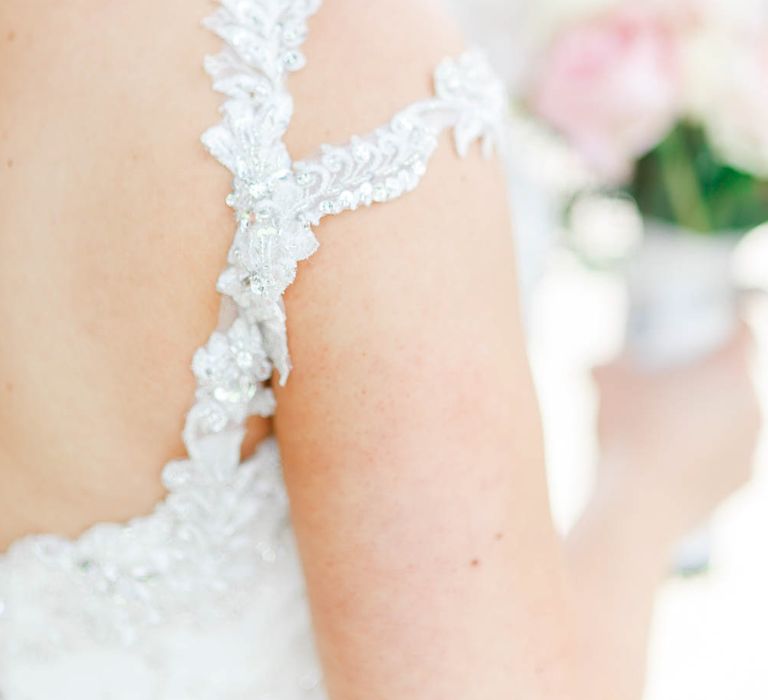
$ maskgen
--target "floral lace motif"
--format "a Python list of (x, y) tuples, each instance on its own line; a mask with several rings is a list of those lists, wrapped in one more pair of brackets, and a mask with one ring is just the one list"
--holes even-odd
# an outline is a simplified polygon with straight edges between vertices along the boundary
[[(471, 51), (456, 59), (446, 59), (435, 73), (436, 97), (409, 106), (394, 117), (389, 124), (340, 146), (322, 145), (318, 156), (286, 166), (282, 144), (268, 160), (272, 167), (235, 168), (235, 190), (228, 200), (239, 222), (227, 269), (220, 277), (217, 288), (235, 301), (245, 318), (259, 326), (266, 339), (270, 358), (285, 384), (290, 370), (282, 298), (284, 292), (294, 279), (298, 262), (311, 256), (319, 246), (311, 227), (326, 216), (396, 198), (416, 188), (438, 143), (439, 132), (452, 125), (457, 151), (464, 156), (472, 141), (482, 137), (486, 155), (500, 136), (501, 118), (506, 107), (505, 92), (480, 54)], [(226, 141), (217, 129), (205, 139), (214, 154), (223, 154), (222, 162), (229, 164), (229, 148), (221, 148)], [(236, 129), (224, 129), (230, 136)]]
[(283, 141), (294, 107), (285, 86), (286, 75), (305, 65), (300, 48), (307, 33), (307, 19), (319, 8), (319, 0), (220, 0), (220, 6), (205, 24), (226, 42), (222, 52), (205, 60), (214, 88), (226, 95), (221, 122), (202, 135), (204, 145), (233, 174), (233, 190), (226, 201), (235, 213), (236, 229), (227, 265), (217, 284), (234, 312), (197, 352), (191, 365), (197, 381), (196, 401), (186, 417), (184, 440), (190, 457), (167, 464), (162, 476), (169, 495), (153, 514), (125, 524), (99, 524), (75, 541), (46, 535), (20, 539), (0, 561), (0, 624), (14, 617), (14, 600), (35, 597), (41, 615), (49, 615), (52, 646), (83, 636), (134, 642), (145, 628), (210, 605), (211, 596), (233, 590), (250, 590), (282, 556), (292, 556), (287, 506), (275, 441), (267, 438), (254, 457), (241, 464), (239, 454), (247, 417), (272, 415), (275, 397), (267, 384), (275, 370), (284, 384), (290, 371), (283, 294), (295, 277), (298, 262), (312, 256), (319, 244), (311, 228), (325, 216), (393, 199), (417, 187), (444, 129), (452, 128), (457, 151), (464, 155), (473, 141), (481, 138), (486, 154), (499, 139), (506, 106), (505, 93), (480, 54), (470, 52), (442, 63), (435, 73), (435, 96), (404, 109), (386, 126), (337, 146), (323, 146), (315, 157), (293, 163)]

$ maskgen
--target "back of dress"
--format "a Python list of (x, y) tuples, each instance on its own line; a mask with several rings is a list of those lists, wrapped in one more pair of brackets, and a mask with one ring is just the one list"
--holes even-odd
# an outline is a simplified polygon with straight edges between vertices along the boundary
[(319, 0), (224, 0), (205, 24), (225, 42), (221, 52), (204, 60), (215, 90), (224, 95), (221, 122), (202, 135), (205, 147), (233, 176), (232, 193), (226, 198), (235, 218), (234, 238), (217, 287), (222, 296), (219, 325), (191, 360), (197, 390), (182, 433), (187, 457), (167, 463), (161, 474), (167, 495), (151, 513), (124, 524), (101, 522), (74, 540), (47, 534), (20, 538), (0, 560), (0, 699), (41, 700), (56, 697), (84, 700), (220, 700), (325, 698), (275, 437), (265, 438), (250, 458), (240, 460), (246, 421), (253, 416), (271, 416), (276, 408), (271, 379), (285, 384), (291, 371), (283, 296), (301, 263), (319, 247), (313, 229), (324, 217), (399, 198), (418, 186), (444, 129), (452, 129), (456, 150), (463, 155), (474, 140), (481, 139), (488, 152), (501, 133), (506, 103), (502, 88), (481, 56), (472, 51), (440, 63), (435, 72), (435, 96), (405, 107), (387, 125), (338, 145), (323, 145), (312, 158), (294, 162), (283, 141), (294, 110), (286, 78), (305, 64), (301, 50), (310, 16), (319, 9)]

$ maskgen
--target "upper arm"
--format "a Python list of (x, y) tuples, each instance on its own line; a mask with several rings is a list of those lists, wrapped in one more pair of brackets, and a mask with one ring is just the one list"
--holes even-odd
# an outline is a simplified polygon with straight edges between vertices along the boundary
[[(333, 700), (364, 697), (459, 698), (533, 697), (555, 687), (561, 652), (562, 598), (559, 555), (547, 505), (539, 422), (529, 375), (516, 299), (515, 262), (501, 164), (482, 159), (477, 148), (460, 161), (445, 136), (417, 190), (395, 201), (326, 219), (316, 230), (321, 249), (301, 267), (286, 295), (290, 347), (294, 369), (286, 387), (279, 390), (276, 424), (321, 654)], [(450, 30), (431, 31), (422, 12), (400, 1), (388, 6), (412, 35), (387, 41), (394, 28), (375, 20), (380, 7), (358, 21), (354, 39), (333, 44), (334, 13), (354, 3), (340, 2), (320, 12), (307, 52), (309, 65), (292, 85), (297, 111), (287, 144), (300, 156), (314, 144), (371, 129), (411, 101), (427, 96), (434, 63), (457, 50), (457, 42)], [(336, 85), (332, 102), (326, 87)], [(368, 80), (387, 73), (390, 80)]]

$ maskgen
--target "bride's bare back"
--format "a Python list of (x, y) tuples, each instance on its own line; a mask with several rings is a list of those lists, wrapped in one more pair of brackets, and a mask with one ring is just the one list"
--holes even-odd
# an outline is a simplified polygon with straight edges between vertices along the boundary
[[(200, 146), (199, 135), (216, 120), (220, 102), (201, 66), (201, 56), (216, 51), (219, 42), (199, 24), (210, 8), (210, 0), (125, 3), (80, 2), (67, 4), (10, 0), (0, 7), (0, 322), (5, 336), (0, 348), (0, 504), (0, 551), (18, 536), (32, 532), (57, 532), (74, 535), (97, 520), (121, 520), (149, 511), (162, 495), (158, 472), (169, 458), (182, 455), (181, 427), (195, 388), (188, 361), (215, 325), (220, 299), (214, 288), (231, 241), (232, 213), (224, 204), (230, 177)], [(431, 65), (461, 44), (441, 29), (425, 41), (403, 31), (401, 53), (420, 53), (422, 70), (404, 72), (382, 57), (396, 50), (387, 33), (361, 34), (361, 16), (369, 25), (386, 19), (406, 29), (410, 24), (386, 13), (351, 12), (330, 5), (315, 19), (310, 43), (311, 67), (291, 81), (299, 105), (288, 142), (298, 157), (314, 150), (320, 141), (333, 142), (384, 123), (400, 106), (430, 94)], [(253, 419), (248, 449), (270, 430), (265, 419)], [(329, 92), (325, 76), (349, 75)], [(349, 71), (349, 51), (357, 51), (355, 71)], [(338, 34), (348, 38), (342, 49), (330, 39)], [(366, 91), (369, 80), (388, 89)], [(335, 97), (347, 95), (343, 110)]]
[(11, 0), (0, 7), (0, 322), (0, 482), (0, 550), (13, 538), (30, 531), (75, 533), (95, 521), (122, 519), (149, 510), (161, 495), (158, 471), (169, 458), (183, 454), (180, 435), (184, 414), (192, 401), (194, 386), (189, 364), (193, 350), (204, 342), (216, 322), (218, 302), (215, 286), (231, 237), (231, 212), (223, 203), (230, 184), (226, 173), (200, 146), (199, 135), (216, 120), (219, 101), (201, 67), (201, 56), (217, 49), (216, 39), (199, 25), (211, 5), (207, 0), (126, 3), (81, 2), (69, 3)]

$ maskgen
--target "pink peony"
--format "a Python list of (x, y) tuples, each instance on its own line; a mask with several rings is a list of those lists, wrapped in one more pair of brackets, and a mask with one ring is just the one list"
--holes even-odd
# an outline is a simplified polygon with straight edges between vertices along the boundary
[(676, 40), (671, 30), (663, 21), (637, 8), (622, 8), (575, 25), (557, 36), (549, 52), (545, 57), (532, 94), (532, 109), (567, 137), (601, 176), (611, 181), (620, 181), (630, 174), (633, 161), (655, 145), (671, 127), (679, 111), (679, 76)]

